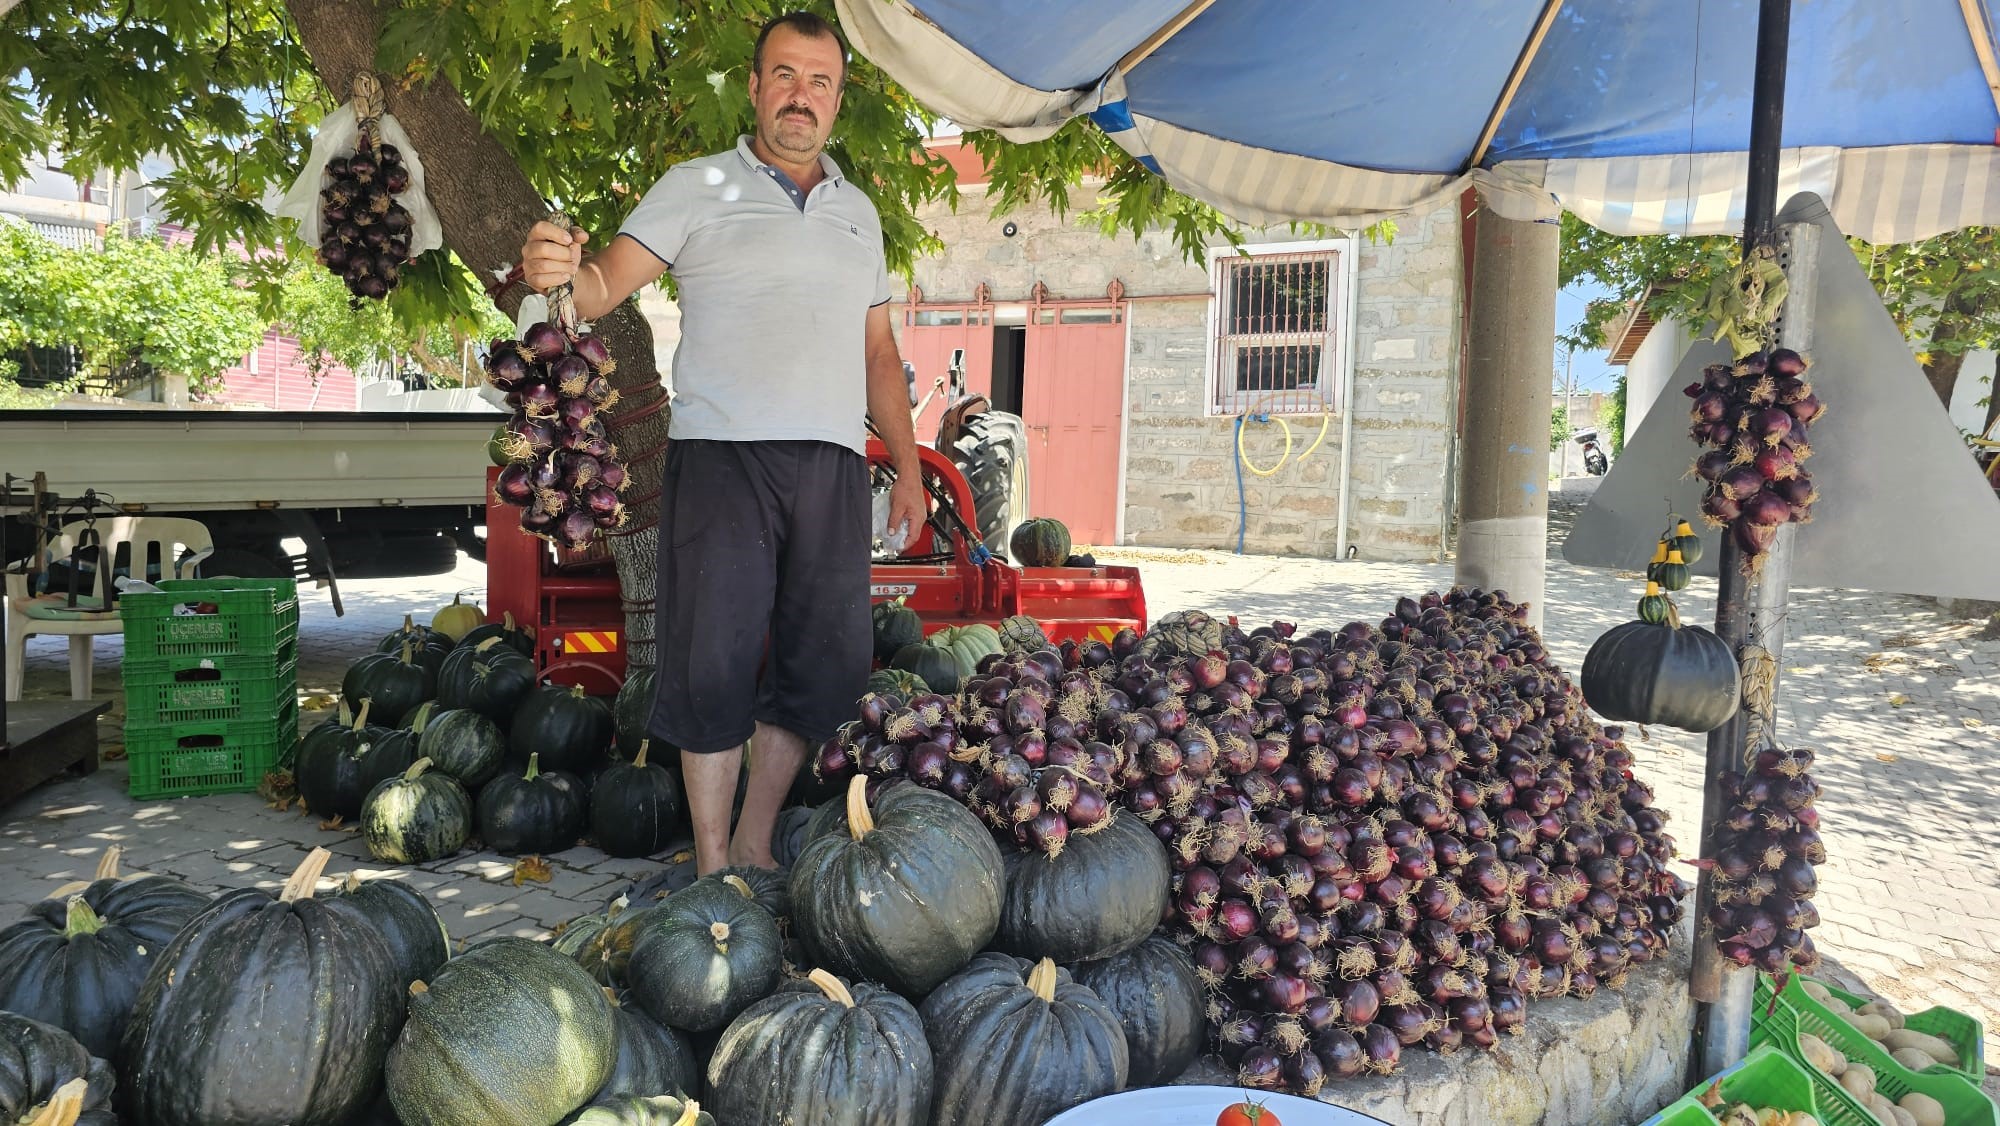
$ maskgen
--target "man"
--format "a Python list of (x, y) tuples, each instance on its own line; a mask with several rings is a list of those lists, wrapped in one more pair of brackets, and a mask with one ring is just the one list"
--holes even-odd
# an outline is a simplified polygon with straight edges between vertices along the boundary
[[(794, 12), (770, 22), (758, 37), (748, 84), (757, 129), (733, 150), (675, 165), (643, 198), (609, 246), (585, 259), (586, 234), (537, 223), (522, 253), (525, 281), (540, 292), (570, 280), (579, 317), (598, 318), (670, 268), (678, 282), (683, 334), (673, 362), (675, 398), (660, 502), (657, 693), (648, 729), (653, 737), (680, 747), (701, 874), (731, 864), (774, 867), (769, 844), (778, 810), (808, 751), (852, 716), (871, 661), (869, 562), (872, 518), (864, 417), (874, 418), (897, 472), (887, 526), (917, 528), (925, 509), (903, 371), (888, 319), (889, 286), (878, 216), (870, 200), (823, 151), (841, 102), (846, 70), (845, 41), (820, 17)], [(746, 740), (751, 770), (740, 818), (731, 833), (731, 812)]]

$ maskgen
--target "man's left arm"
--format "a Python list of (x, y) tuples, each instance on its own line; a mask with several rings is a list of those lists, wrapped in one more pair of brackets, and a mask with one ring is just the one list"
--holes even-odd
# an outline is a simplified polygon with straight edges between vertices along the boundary
[(866, 322), (867, 388), (868, 412), (886, 447), (897, 479), (890, 493), (891, 508), (888, 524), (891, 531), (903, 526), (913, 537), (927, 514), (913, 420), (908, 403), (908, 388), (885, 302), (869, 309)]

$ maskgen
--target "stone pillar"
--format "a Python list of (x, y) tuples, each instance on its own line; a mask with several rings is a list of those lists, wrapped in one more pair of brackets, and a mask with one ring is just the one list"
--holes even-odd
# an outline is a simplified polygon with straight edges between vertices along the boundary
[(1530, 603), (1530, 622), (1539, 629), (1543, 621), (1547, 524), (1547, 497), (1559, 240), (1558, 224), (1509, 221), (1486, 209), (1477, 216), (1470, 294), (1467, 368), (1464, 381), (1465, 431), (1460, 482), (1460, 525), (1455, 578), (1458, 584), (1504, 590), (1513, 601)]

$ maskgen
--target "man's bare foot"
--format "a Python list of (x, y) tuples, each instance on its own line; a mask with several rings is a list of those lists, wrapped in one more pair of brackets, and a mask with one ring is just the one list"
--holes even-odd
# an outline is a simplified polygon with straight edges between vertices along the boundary
[(732, 846), (729, 855), (729, 862), (732, 867), (744, 867), (776, 870), (780, 868), (768, 849), (757, 850)]

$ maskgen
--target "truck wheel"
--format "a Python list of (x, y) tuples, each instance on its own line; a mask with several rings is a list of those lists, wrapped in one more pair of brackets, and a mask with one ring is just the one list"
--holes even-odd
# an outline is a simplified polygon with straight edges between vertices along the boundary
[(949, 456), (967, 481), (975, 503), (976, 517), (968, 520), (978, 531), (985, 546), (998, 558), (1008, 559), (1008, 538), (1014, 526), (1028, 516), (1028, 454), (1025, 427), (1018, 415), (987, 411), (967, 416), (963, 434), (953, 443)]
[(203, 578), (227, 577), (243, 579), (248, 578), (293, 578), (290, 567), (258, 552), (242, 548), (221, 547), (199, 565), (199, 572)]

